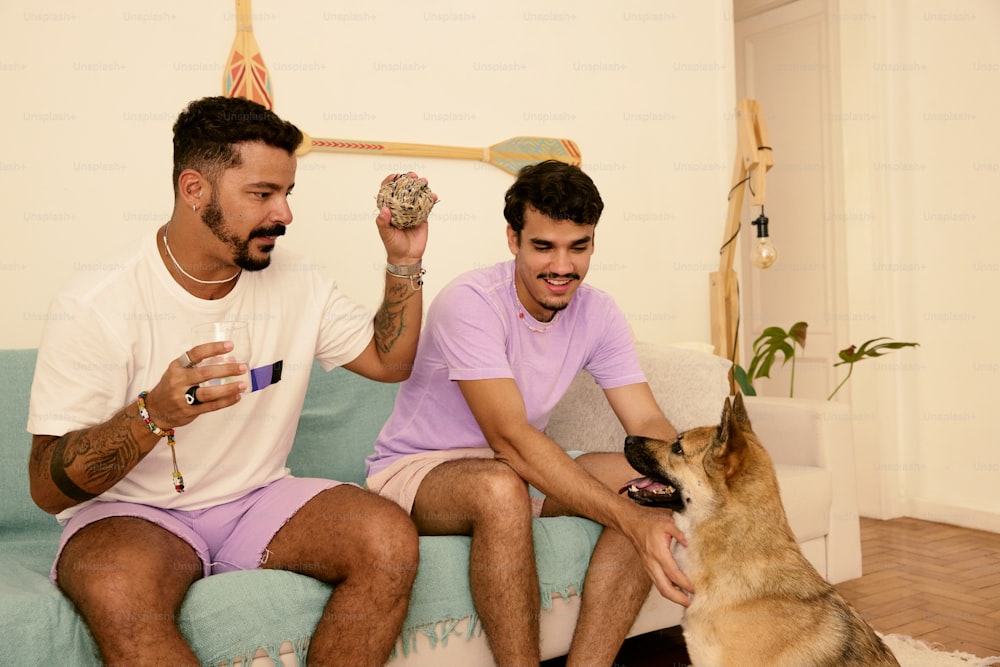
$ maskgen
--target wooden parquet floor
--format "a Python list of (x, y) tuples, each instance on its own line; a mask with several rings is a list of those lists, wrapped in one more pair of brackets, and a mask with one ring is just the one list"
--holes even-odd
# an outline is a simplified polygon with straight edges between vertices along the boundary
[(1000, 655), (1000, 534), (907, 518), (885, 521), (862, 519), (863, 577), (837, 585), (838, 589), (875, 629), (886, 634), (894, 633), (908, 635), (948, 651), (961, 651), (984, 657)]
[[(915, 637), (943, 651), (960, 651), (983, 657), (1000, 656), (1000, 534), (973, 530), (909, 518), (900, 518), (886, 521), (861, 519), (863, 577), (836, 585), (838, 589), (875, 629), (885, 634), (900, 634)], [(615, 667), (676, 667), (689, 665), (680, 628), (671, 628), (628, 639), (616, 659)], [(563, 659), (543, 662), (544, 667), (562, 667)]]

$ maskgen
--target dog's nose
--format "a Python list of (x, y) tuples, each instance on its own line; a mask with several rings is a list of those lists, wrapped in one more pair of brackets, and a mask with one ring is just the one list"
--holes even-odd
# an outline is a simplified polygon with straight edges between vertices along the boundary
[(625, 439), (625, 446), (633, 446), (641, 444), (644, 439), (642, 436), (627, 435)]

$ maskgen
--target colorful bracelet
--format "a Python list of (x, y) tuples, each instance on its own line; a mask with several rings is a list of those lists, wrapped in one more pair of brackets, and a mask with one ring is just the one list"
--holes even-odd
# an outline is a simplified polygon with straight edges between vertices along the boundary
[(160, 428), (153, 423), (145, 403), (145, 399), (149, 392), (144, 391), (139, 394), (137, 401), (139, 416), (153, 434), (161, 438), (166, 437), (171, 452), (173, 464), (173, 470), (172, 477), (175, 490), (179, 493), (183, 493), (185, 489), (183, 477), (178, 468), (175, 447), (175, 430), (172, 428), (167, 431)]
[(154, 435), (161, 437), (172, 437), (174, 434), (174, 430), (165, 431), (154, 424), (151, 419), (145, 404), (145, 399), (149, 392), (144, 391), (139, 394), (137, 401), (139, 416)]

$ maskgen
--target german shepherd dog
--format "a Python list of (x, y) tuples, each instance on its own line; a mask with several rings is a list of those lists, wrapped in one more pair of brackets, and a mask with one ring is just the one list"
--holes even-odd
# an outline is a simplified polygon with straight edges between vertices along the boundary
[(676, 523), (686, 534), (688, 547), (675, 546), (677, 562), (693, 583), (694, 595), (681, 623), (689, 657), (696, 667), (752, 666), (819, 666), (898, 667), (899, 663), (874, 631), (832, 586), (824, 580), (800, 552), (781, 504), (776, 475), (770, 457), (753, 432), (740, 394), (732, 405), (727, 397), (719, 425), (690, 429), (669, 442), (635, 436), (626, 437), (625, 454), (630, 464), (645, 477), (634, 480), (621, 490), (640, 504), (673, 509)]

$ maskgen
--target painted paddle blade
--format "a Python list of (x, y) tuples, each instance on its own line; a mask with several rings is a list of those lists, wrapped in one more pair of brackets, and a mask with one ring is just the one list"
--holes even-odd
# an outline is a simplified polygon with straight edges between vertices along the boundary
[(512, 138), (490, 147), (488, 161), (495, 166), (515, 175), (525, 166), (546, 160), (553, 159), (576, 166), (580, 166), (582, 159), (581, 153), (575, 142), (567, 139), (559, 139), (543, 137), (524, 136)]
[(582, 160), (580, 150), (572, 140), (525, 136), (512, 138), (487, 148), (480, 148), (363, 140), (316, 138), (306, 135), (296, 153), (301, 156), (314, 151), (341, 153), (374, 154), (401, 156), (475, 160), (489, 163), (516, 176), (522, 167), (549, 159), (553, 159), (579, 166)]
[(235, 0), (236, 10), (237, 33), (223, 73), (223, 94), (228, 97), (241, 97), (258, 103), (269, 109), (273, 109), (273, 94), (270, 76), (253, 33), (251, 4), (249, 0)]

